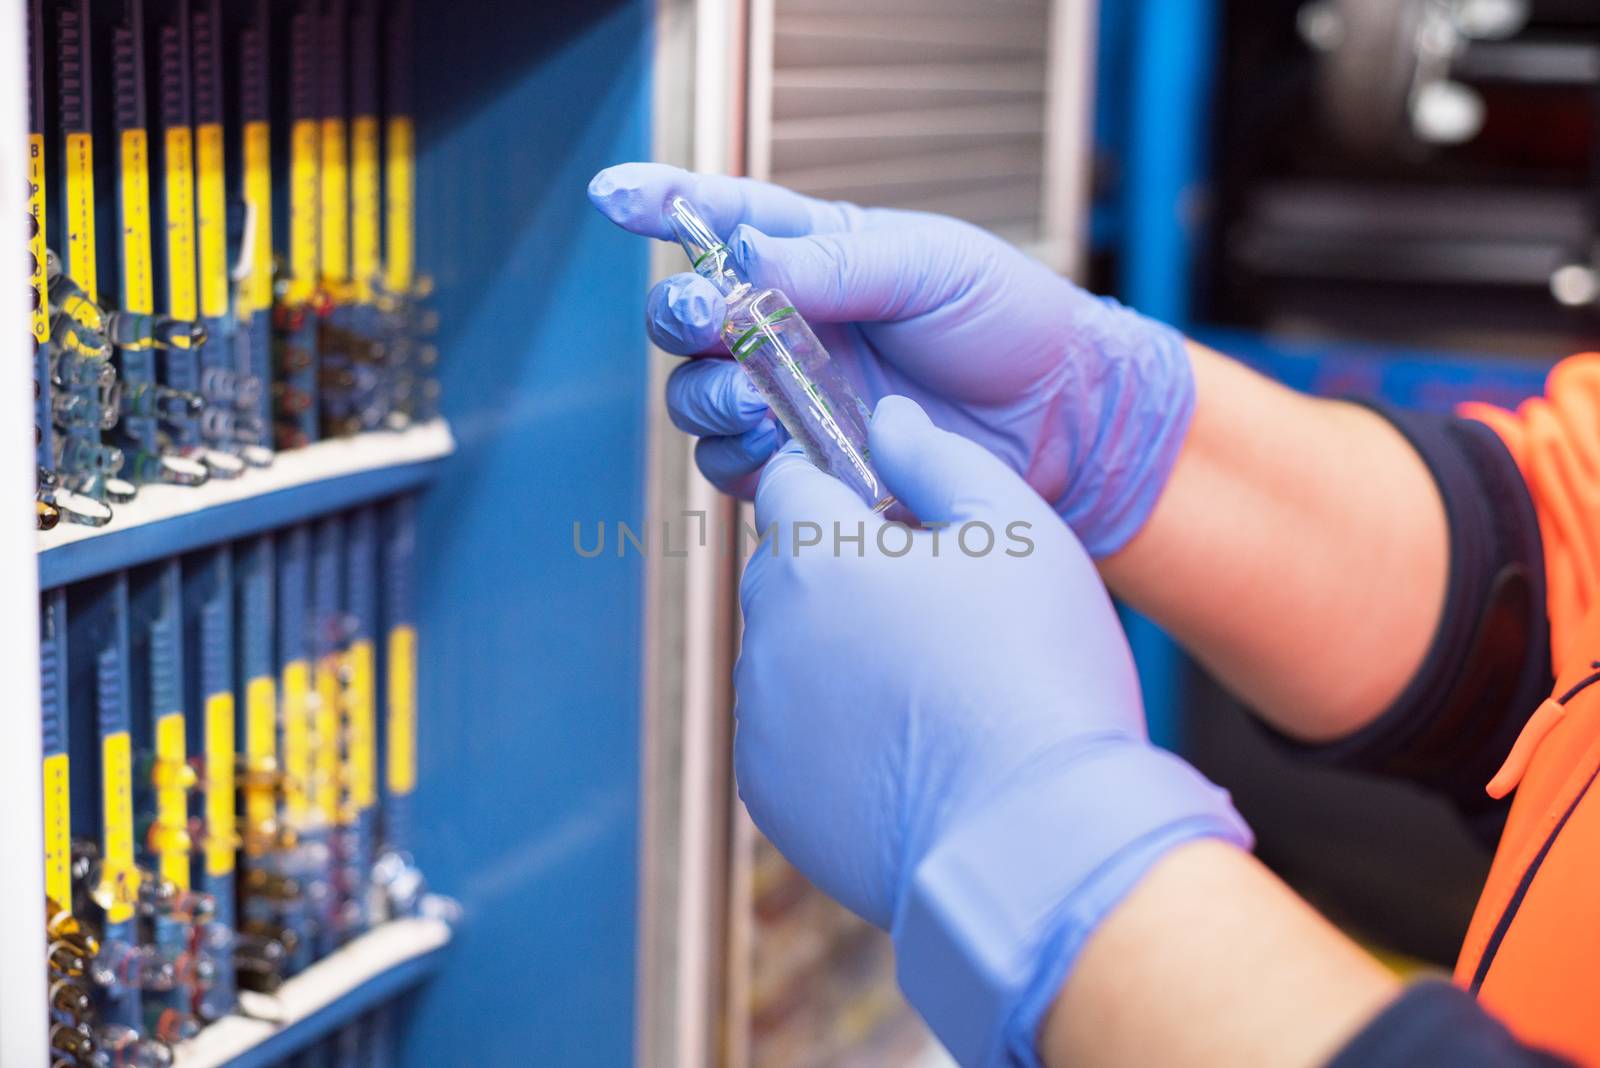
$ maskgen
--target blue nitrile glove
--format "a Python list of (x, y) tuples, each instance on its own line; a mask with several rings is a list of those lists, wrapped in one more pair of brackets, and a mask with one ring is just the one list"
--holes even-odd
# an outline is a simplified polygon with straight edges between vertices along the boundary
[(737, 668), (735, 763), (739, 790), (757, 826), (818, 886), (894, 936), (900, 986), (962, 1065), (1035, 1064), (1034, 1034), (1085, 940), (1158, 858), (1182, 842), (1209, 835), (1248, 847), (1251, 836), (1226, 796), (1184, 761), (1149, 744), (1130, 652), (1093, 562), (1070, 531), (1023, 481), (983, 448), (934, 426), (913, 401), (892, 395), (879, 403), (869, 433), (875, 463), (888, 488), (926, 523), (949, 526), (915, 531), (873, 515), (847, 486), (812, 467), (792, 445), (768, 462), (756, 496), (757, 529), (774, 537), (756, 549), (743, 578), (744, 641)]
[[(604, 214), (631, 232), (669, 240), (662, 208), (669, 194), (681, 194), (700, 206), (752, 283), (785, 291), (869, 403), (894, 392), (919, 400), (937, 425), (981, 443), (1019, 473), (1070, 523), (1094, 557), (1106, 556), (1125, 545), (1149, 517), (1175, 460), (1193, 408), (1193, 378), (1181, 335), (1169, 328), (1083, 291), (986, 231), (947, 217), (818, 201), (763, 182), (693, 174), (660, 164), (632, 163), (606, 168), (591, 181), (588, 195)], [(704, 474), (723, 490), (748, 497), (760, 469), (784, 437), (751, 384), (730, 359), (693, 360), (677, 368), (667, 385), (668, 406), (677, 427), (702, 437), (696, 456)], [(713, 285), (686, 272), (659, 283), (647, 297), (647, 324), (652, 341), (673, 354), (727, 356), (718, 336), (724, 303)]]

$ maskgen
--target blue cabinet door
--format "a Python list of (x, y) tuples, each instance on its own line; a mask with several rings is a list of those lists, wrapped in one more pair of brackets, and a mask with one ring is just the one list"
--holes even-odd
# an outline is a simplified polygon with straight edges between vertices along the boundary
[(644, 560), (636, 553), (585, 559), (573, 551), (572, 523), (621, 522), (643, 529), (647, 348), (641, 327), (649, 243), (616, 230), (587, 205), (586, 182), (603, 165), (649, 156), (652, 5), (644, 3), (460, 4), (423, 0), (417, 11), (418, 270), (434, 278), (443, 409), (459, 439), (459, 452), (419, 505), (417, 605), (420, 643), (419, 774), (413, 825), (416, 857), (434, 886), (462, 902), (463, 917), (443, 973), (417, 995), (416, 1011), (401, 1013), (403, 1064), (622, 1065), (632, 1063), (635, 960)]

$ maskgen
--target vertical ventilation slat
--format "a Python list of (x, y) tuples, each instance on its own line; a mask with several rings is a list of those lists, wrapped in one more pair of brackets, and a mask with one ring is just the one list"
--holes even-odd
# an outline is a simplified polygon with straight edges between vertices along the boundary
[(102, 736), (127, 729), (123, 676), (124, 672), (122, 654), (108, 635), (109, 644), (98, 652), (96, 657), (97, 705), (98, 725)]
[(151, 692), (156, 714), (160, 715), (181, 707), (182, 699), (181, 680), (178, 673), (180, 661), (180, 623), (176, 610), (176, 595), (163, 592), (163, 613), (150, 627), (150, 656)]
[(228, 604), (224, 597), (219, 596), (205, 604), (202, 613), (202, 684), (208, 694), (230, 690), (229, 680), (231, 673), (229, 663), (232, 652), (231, 623), (228, 617)]
[(41, 604), (40, 614), (41, 622), (40, 662), (41, 674), (41, 703), (43, 715), (43, 750), (46, 754), (64, 752), (67, 746), (65, 696), (63, 675), (65, 668), (61, 647), (64, 628), (57, 612), (55, 595), (46, 595)]

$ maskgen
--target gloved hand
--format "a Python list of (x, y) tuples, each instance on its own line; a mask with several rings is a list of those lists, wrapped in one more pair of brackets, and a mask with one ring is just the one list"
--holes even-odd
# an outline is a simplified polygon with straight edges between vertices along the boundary
[(1213, 835), (1248, 847), (1251, 836), (1224, 794), (1183, 761), (1149, 745), (1130, 651), (1092, 561), (1071, 533), (1029, 487), (982, 447), (935, 427), (908, 398), (888, 397), (879, 404), (869, 431), (873, 458), (888, 488), (925, 521), (949, 526), (915, 531), (872, 515), (850, 488), (812, 467), (794, 445), (779, 451), (763, 472), (756, 498), (757, 529), (776, 536), (755, 551), (743, 577), (744, 642), (737, 667), (735, 762), (739, 791), (758, 826), (813, 883), (894, 936), (900, 985), (962, 1065), (1034, 1064), (1034, 1033), (1085, 939), (1159, 857), (1183, 841)]
[[(670, 240), (662, 205), (675, 192), (695, 202), (729, 245), (733, 259), (755, 285), (785, 292), (869, 404), (890, 393), (908, 395), (923, 405), (936, 424), (984, 445), (1022, 476), (1066, 519), (1096, 558), (1117, 551), (1141, 528), (1166, 482), (1190, 420), (1194, 389), (1182, 336), (1115, 303), (1086, 293), (991, 234), (949, 217), (817, 201), (762, 182), (689, 173), (660, 164), (629, 163), (602, 170), (589, 185), (590, 200), (617, 225), (643, 235)], [(704, 475), (725, 491), (747, 497), (761, 468), (785, 436), (718, 338), (724, 301), (712, 285), (690, 272), (656, 284), (647, 300), (647, 328), (654, 343), (673, 354), (724, 356), (691, 361), (677, 368), (667, 384), (668, 408), (677, 427), (702, 437), (696, 456)]]

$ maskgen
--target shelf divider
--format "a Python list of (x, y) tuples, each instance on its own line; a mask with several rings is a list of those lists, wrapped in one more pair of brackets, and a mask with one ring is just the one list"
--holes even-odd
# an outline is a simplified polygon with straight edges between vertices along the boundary
[(173, 1068), (259, 1068), (275, 1064), (425, 980), (439, 965), (453, 933), (448, 923), (435, 918), (404, 918), (385, 922), (286, 981), (274, 996), (242, 992), (239, 1011), (206, 1026), (197, 1037), (177, 1047)]
[(145, 486), (134, 501), (118, 506), (111, 524), (99, 529), (65, 523), (37, 536), (40, 589), (48, 589), (213, 544), (288, 525), (301, 520), (414, 488), (431, 480), (455, 447), (449, 427), (441, 418), (397, 432), (378, 432), (320, 442), (278, 455), (271, 467), (251, 470), (235, 480), (213, 480), (201, 487)]

